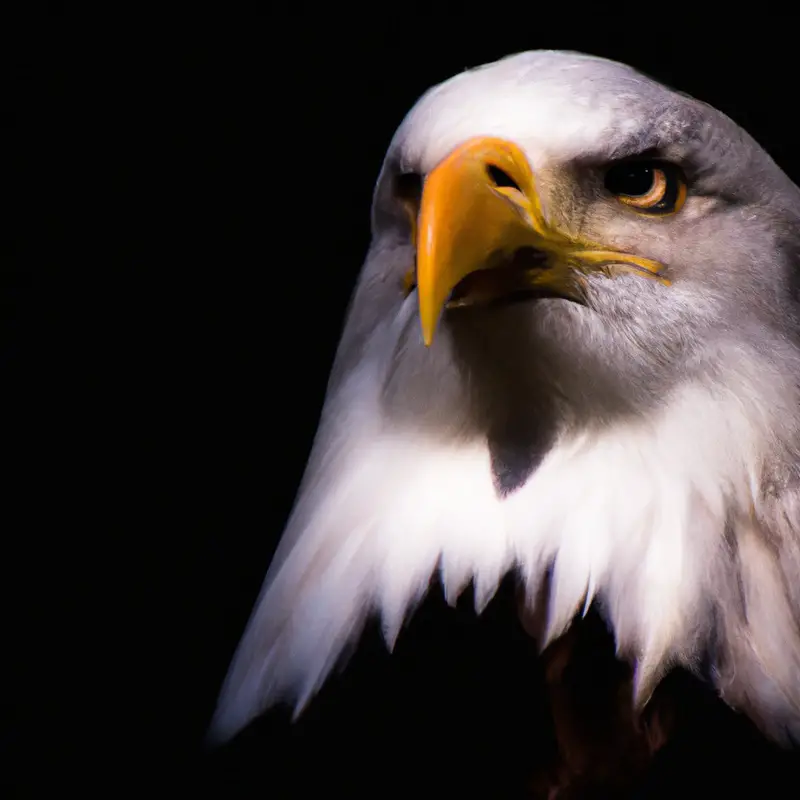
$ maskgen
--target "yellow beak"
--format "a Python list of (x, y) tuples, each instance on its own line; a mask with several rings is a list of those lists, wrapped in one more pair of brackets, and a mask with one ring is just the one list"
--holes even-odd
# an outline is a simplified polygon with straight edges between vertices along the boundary
[[(427, 177), (422, 193), (417, 232), (417, 286), (420, 318), (425, 345), (431, 344), (440, 316), (454, 289), (460, 285), (464, 291), (455, 304), (464, 305), (490, 300), (521, 290), (541, 289), (578, 300), (581, 295), (580, 271), (618, 266), (631, 268), (638, 273), (660, 278), (661, 264), (652, 260), (599, 248), (559, 232), (545, 221), (530, 164), (518, 146), (502, 139), (482, 137), (467, 141), (447, 156)], [(494, 269), (514, 262), (515, 255), (528, 250), (537, 256), (515, 269)]]

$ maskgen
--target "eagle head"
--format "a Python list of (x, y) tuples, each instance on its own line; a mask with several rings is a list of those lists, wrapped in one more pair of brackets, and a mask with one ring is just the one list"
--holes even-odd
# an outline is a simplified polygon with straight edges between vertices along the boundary
[(568, 52), (523, 53), (457, 76), (424, 94), (402, 123), (388, 151), (374, 195), (371, 242), (341, 340), (312, 454), (290, 520), (227, 678), (212, 729), (216, 738), (228, 738), (276, 699), (304, 708), (370, 614), (380, 614), (389, 645), (437, 571), (451, 602), (472, 581), (479, 611), (507, 572), (516, 570), (533, 604), (547, 575), (545, 641), (561, 635), (576, 615), (594, 602), (614, 632), (620, 655), (636, 665), (635, 700), (644, 703), (666, 670), (675, 664), (704, 673), (728, 703), (746, 712), (777, 741), (800, 733), (800, 540), (797, 258), (800, 245), (800, 192), (755, 141), (722, 113), (618, 63)]

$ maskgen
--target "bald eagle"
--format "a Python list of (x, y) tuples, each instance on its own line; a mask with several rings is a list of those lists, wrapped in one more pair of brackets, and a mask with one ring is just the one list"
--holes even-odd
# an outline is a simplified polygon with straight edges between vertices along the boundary
[(618, 657), (632, 666), (631, 707), (642, 708), (671, 667), (702, 673), (727, 704), (749, 716), (768, 737), (785, 744), (800, 737), (800, 324), (797, 289), (800, 248), (800, 191), (750, 136), (720, 112), (613, 61), (567, 52), (534, 51), (459, 74), (426, 93), (403, 121), (388, 150), (374, 195), (371, 245), (358, 282), (332, 373), (313, 451), (289, 522), (223, 687), (211, 730), (217, 741), (232, 737), (272, 703), (286, 701), (300, 714), (372, 615), (379, 616), (389, 646), (437, 573), (452, 604), (470, 583), (480, 611), (508, 572), (520, 575), (525, 610), (543, 644), (561, 641), (589, 606), (598, 609), (614, 636)]

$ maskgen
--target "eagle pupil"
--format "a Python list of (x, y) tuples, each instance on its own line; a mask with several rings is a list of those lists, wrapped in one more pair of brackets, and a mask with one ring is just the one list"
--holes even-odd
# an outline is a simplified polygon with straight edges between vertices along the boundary
[(624, 195), (634, 197), (645, 195), (652, 189), (654, 177), (652, 167), (648, 165), (634, 164), (626, 164), (613, 167), (607, 172), (605, 182), (607, 190), (615, 195)]
[(419, 203), (421, 197), (422, 191), (423, 180), (420, 174), (412, 172), (402, 173), (396, 176), (394, 188), (395, 192), (399, 199), (415, 203)]

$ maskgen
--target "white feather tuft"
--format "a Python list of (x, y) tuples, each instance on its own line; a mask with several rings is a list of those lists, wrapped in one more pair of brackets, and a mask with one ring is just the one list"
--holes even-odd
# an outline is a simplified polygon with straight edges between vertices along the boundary
[[(744, 459), (756, 434), (735, 404), (723, 412), (706, 391), (689, 387), (647, 421), (631, 422), (557, 443), (525, 486), (501, 502), (493, 488), (488, 447), (484, 441), (441, 442), (399, 431), (360, 436), (353, 430), (325, 471), (325, 482), (306, 486), (287, 530), (287, 546), (269, 573), (264, 591), (229, 675), (216, 730), (231, 733), (266, 706), (285, 696), (294, 700), (299, 710), (318, 689), (348, 643), (354, 641), (371, 611), (380, 610), (387, 644), (393, 645), (409, 607), (422, 596), (439, 564), (451, 603), (468, 579), (474, 578), (476, 609), (484, 609), (503, 575), (517, 563), (526, 581), (531, 603), (546, 565), (553, 565), (547, 637), (558, 636), (595, 591), (605, 607), (622, 648), (638, 658), (637, 693), (646, 698), (666, 661), (690, 657), (708, 612), (710, 579), (702, 570), (724, 549), (726, 523), (731, 510), (750, 507), (749, 464)], [(763, 658), (777, 662), (766, 646)]]
[(265, 587), (233, 663), (212, 729), (216, 738), (225, 739), (265, 707), (282, 698), (294, 700), (298, 711), (317, 691), (347, 643), (359, 634), (366, 618), (374, 609), (381, 611), (386, 642), (393, 647), (408, 608), (424, 594), (439, 562), (461, 564), (462, 574), (475, 575), (484, 597), (490, 596), (511, 562), (498, 501), (493, 489), (488, 452), (483, 443), (445, 445), (398, 434), (382, 434), (364, 442), (355, 434), (337, 455), (334, 479), (329, 463), (324, 484), (310, 483), (297, 504), (285, 536), (287, 543), (267, 576)]

